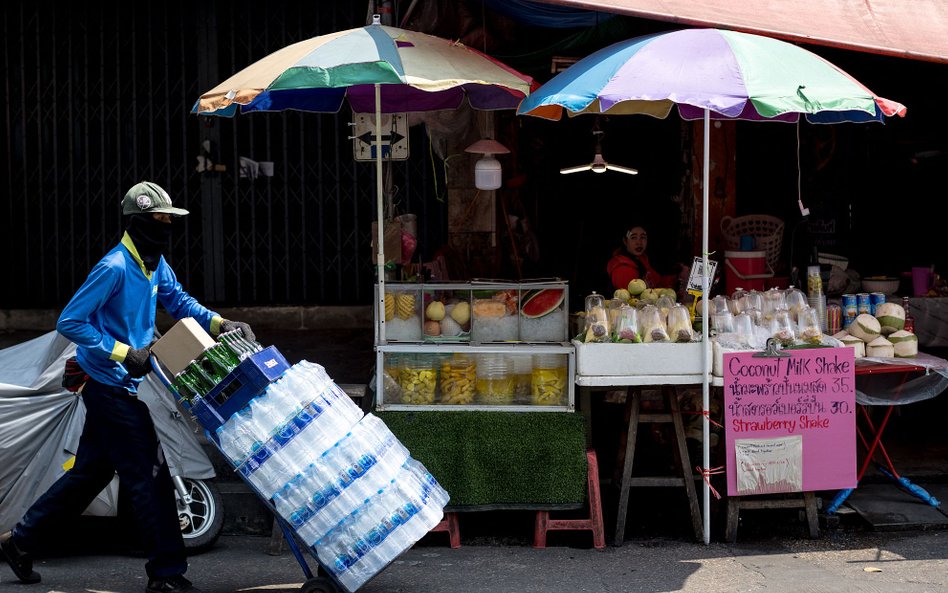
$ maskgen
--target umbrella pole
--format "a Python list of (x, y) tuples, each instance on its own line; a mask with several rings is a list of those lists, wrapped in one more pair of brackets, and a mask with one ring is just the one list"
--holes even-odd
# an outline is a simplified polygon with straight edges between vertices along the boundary
[[(708, 230), (709, 207), (710, 131), (710, 111), (705, 107), (703, 123), (703, 167), (702, 242), (702, 251), (704, 262), (702, 269), (702, 384), (703, 407), (702, 422), (703, 446), (703, 471), (708, 473), (710, 466), (709, 428), (710, 390), (710, 378), (708, 304), (710, 281), (707, 274), (709, 257)], [(703, 481), (703, 535), (705, 544), (710, 544), (710, 474)]]
[(384, 252), (383, 207), (384, 198), (382, 173), (383, 169), (382, 163), (381, 118), (381, 99), (380, 84), (375, 83), (375, 141), (377, 201), (377, 265), (378, 287), (378, 300), (376, 304), (377, 310), (379, 343), (386, 344), (385, 325), (385, 280), (384, 276), (385, 266)]

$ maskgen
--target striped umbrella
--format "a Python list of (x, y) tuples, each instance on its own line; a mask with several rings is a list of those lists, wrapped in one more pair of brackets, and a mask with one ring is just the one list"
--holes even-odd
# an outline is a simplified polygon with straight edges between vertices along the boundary
[[(826, 123), (882, 121), (885, 116), (905, 116), (905, 105), (877, 96), (841, 69), (817, 55), (792, 44), (762, 36), (718, 29), (688, 29), (644, 36), (613, 44), (577, 62), (536, 90), (520, 104), (517, 113), (551, 119), (561, 119), (564, 110), (570, 115), (589, 113), (620, 114), (644, 114), (665, 119), (676, 105), (682, 119), (704, 119), (702, 252), (708, 258), (708, 232), (710, 119), (798, 122), (801, 115), (813, 123)], [(703, 468), (709, 467), (709, 402), (711, 365), (708, 349), (703, 349)], [(710, 541), (709, 484), (706, 477), (704, 488), (704, 541)], [(711, 282), (703, 265), (702, 291), (706, 296)], [(707, 298), (702, 299), (703, 319), (708, 320)], [(705, 321), (702, 332), (704, 343), (708, 343), (708, 325)]]
[[(377, 14), (372, 25), (315, 37), (283, 48), (246, 67), (201, 96), (191, 111), (199, 115), (234, 116), (239, 109), (242, 113), (293, 110), (313, 112), (338, 112), (347, 99), (354, 112), (376, 114), (376, 146), (382, 146), (381, 114), (456, 109), (466, 100), (473, 108), (483, 110), (514, 109), (531, 90), (534, 81), (486, 55), (460, 43), (413, 31), (381, 25)], [(384, 308), (384, 271), (382, 151), (376, 149), (377, 217), (378, 306)], [(384, 321), (380, 327), (379, 340), (385, 342)]]

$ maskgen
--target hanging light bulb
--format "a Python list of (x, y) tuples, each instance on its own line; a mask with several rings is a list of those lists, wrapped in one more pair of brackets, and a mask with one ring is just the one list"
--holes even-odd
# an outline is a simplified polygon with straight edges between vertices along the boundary
[(497, 154), (506, 154), (511, 151), (497, 141), (490, 139), (481, 139), (465, 149), (466, 152), (485, 155), (475, 163), (475, 188), (482, 190), (496, 190), (502, 186), (502, 168), (500, 162), (492, 155)]

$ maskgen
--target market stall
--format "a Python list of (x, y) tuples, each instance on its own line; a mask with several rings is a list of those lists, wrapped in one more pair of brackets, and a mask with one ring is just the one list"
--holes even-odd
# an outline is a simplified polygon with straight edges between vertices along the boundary
[[(708, 234), (710, 119), (798, 122), (802, 113), (808, 121), (822, 123), (881, 121), (885, 116), (904, 115), (905, 107), (876, 95), (827, 61), (799, 47), (762, 36), (711, 29), (692, 29), (646, 36), (615, 44), (584, 58), (535, 91), (521, 103), (518, 113), (558, 120), (564, 113), (646, 114), (665, 118), (676, 104), (682, 119), (703, 119), (702, 249), (704, 260), (709, 259)], [(703, 472), (710, 472), (708, 451), (711, 361), (706, 349), (701, 349), (704, 426)], [(704, 541), (710, 541), (710, 485), (706, 482), (704, 489)], [(710, 278), (703, 272), (700, 294), (709, 295)], [(708, 299), (702, 299), (701, 318), (709, 320)], [(702, 341), (708, 342), (708, 323), (702, 324)]]

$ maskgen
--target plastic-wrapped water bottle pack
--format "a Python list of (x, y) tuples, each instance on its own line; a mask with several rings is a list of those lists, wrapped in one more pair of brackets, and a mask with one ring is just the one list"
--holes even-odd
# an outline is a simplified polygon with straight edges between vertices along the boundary
[(382, 421), (371, 414), (365, 415), (318, 365), (304, 361), (289, 368), (284, 375), (221, 426), (217, 432), (221, 448), (239, 472), (267, 498), (271, 498), (276, 509), (342, 586), (352, 593), (440, 522), (449, 495), (419, 461), (411, 458), (408, 451)]

